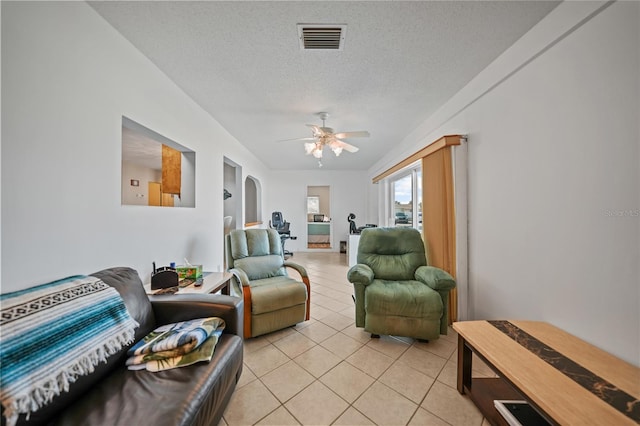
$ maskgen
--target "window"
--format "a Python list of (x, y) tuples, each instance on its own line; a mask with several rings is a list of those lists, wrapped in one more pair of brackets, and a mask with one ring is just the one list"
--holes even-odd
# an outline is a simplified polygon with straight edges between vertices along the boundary
[(307, 199), (307, 214), (316, 214), (320, 213), (320, 204), (319, 197), (317, 196), (308, 196)]
[(413, 227), (422, 231), (422, 175), (420, 166), (416, 165), (391, 178), (389, 182), (390, 188), (391, 221), (390, 226), (405, 227)]

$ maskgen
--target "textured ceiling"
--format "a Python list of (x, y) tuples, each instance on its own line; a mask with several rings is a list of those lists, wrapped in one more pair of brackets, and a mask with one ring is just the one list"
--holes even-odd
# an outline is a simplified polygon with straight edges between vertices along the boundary
[[(317, 160), (304, 154), (303, 142), (277, 142), (283, 139), (312, 136), (307, 124), (322, 124), (316, 113), (324, 110), (331, 114), (326, 124), (337, 132), (368, 130), (372, 137), (347, 140), (361, 149), (355, 154), (345, 152), (338, 158), (325, 149), (324, 169), (368, 169), (556, 6), (559, 2), (531, 1), (364, 1), (267, 1), (191, 2), (187, 1), (133, 2), (106, 1), (89, 4), (246, 147), (272, 169), (317, 169)], [(347, 24), (345, 47), (340, 51), (301, 51), (296, 27), (298, 23)]]

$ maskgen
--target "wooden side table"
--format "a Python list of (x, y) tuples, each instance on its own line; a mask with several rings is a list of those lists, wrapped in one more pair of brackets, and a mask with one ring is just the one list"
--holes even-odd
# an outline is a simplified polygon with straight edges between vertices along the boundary
[[(203, 272), (203, 284), (200, 286), (195, 286), (195, 283), (184, 287), (180, 287), (178, 291), (172, 294), (200, 294), (215, 293), (219, 291), (223, 294), (228, 295), (230, 294), (230, 281), (233, 275), (228, 272)], [(151, 290), (151, 283), (144, 283), (144, 289), (148, 295), (156, 295), (160, 290)]]
[[(503, 417), (495, 410), (493, 401), (503, 399), (524, 399), (552, 424), (567, 425), (637, 425), (640, 421), (640, 369), (576, 337), (545, 322), (529, 321), (465, 321), (452, 324), (458, 335), (458, 366), (457, 387), (460, 394), (468, 394), (484, 415), (494, 425), (508, 425)], [(471, 378), (473, 352), (486, 363), (500, 376), (493, 378)]]

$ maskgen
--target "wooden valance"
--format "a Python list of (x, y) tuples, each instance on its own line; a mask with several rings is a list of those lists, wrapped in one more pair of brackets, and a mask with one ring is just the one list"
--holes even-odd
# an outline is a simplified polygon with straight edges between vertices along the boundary
[(461, 141), (461, 135), (447, 135), (428, 145), (380, 174), (374, 177), (372, 181), (374, 184), (398, 171), (402, 170), (415, 162), (445, 147), (453, 145), (460, 145)]

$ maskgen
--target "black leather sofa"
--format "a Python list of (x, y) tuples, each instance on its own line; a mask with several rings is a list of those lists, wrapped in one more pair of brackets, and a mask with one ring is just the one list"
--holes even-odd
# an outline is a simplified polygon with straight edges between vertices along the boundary
[[(31, 414), (29, 420), (22, 414), (17, 424), (32, 425), (76, 425), (115, 426), (152, 425), (156, 426), (201, 425), (217, 425), (230, 399), (242, 371), (243, 359), (243, 299), (221, 295), (177, 295), (147, 296), (137, 273), (134, 269), (121, 267), (108, 269), (92, 274), (117, 290), (121, 295), (130, 314), (141, 325), (136, 331), (136, 341), (160, 325), (202, 317), (217, 316), (225, 319), (226, 327), (215, 349), (214, 357), (210, 363), (198, 363), (190, 366), (158, 372), (149, 372), (145, 370), (129, 371), (125, 365), (127, 347), (108, 358), (108, 362), (99, 364), (92, 374), (79, 377), (69, 390), (54, 398), (52, 402)], [(3, 426), (6, 419), (2, 416)]]

